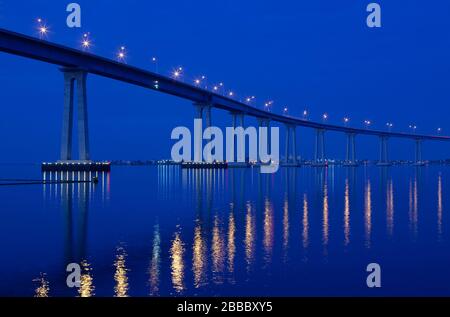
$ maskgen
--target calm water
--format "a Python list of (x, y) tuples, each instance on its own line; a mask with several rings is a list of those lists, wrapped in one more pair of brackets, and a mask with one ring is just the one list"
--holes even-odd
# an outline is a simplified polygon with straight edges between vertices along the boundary
[[(281, 169), (277, 174), (261, 175), (258, 169), (236, 169), (209, 171), (182, 170), (175, 166), (147, 167), (114, 167), (111, 173), (101, 175), (99, 184), (83, 184), (0, 186), (0, 295), (99, 296), (198, 295), (214, 296), (223, 295), (450, 295), (450, 201), (448, 197), (450, 169), (445, 167), (401, 167), (317, 168)], [(41, 178), (39, 166), (1, 166), (0, 178)], [(66, 265), (71, 262), (82, 263), (83, 273), (81, 290), (66, 287)], [(382, 289), (368, 289), (366, 285), (366, 265), (372, 262), (380, 263), (382, 271)], [(46, 179), (62, 176), (48, 173)]]

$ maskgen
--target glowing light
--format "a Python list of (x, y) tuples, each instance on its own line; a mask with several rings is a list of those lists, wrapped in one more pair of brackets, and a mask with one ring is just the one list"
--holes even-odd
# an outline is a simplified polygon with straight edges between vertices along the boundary
[(91, 40), (89, 39), (89, 35), (88, 33), (84, 33), (83, 36), (81, 43), (83, 49), (86, 50), (90, 48), (91, 46)]
[(213, 89), (215, 91), (217, 91), (218, 90), (218, 86), (214, 86)]
[(366, 126), (370, 126), (371, 125), (371, 121), (369, 120), (365, 120), (364, 122)]
[(327, 120), (328, 118), (328, 114), (326, 113), (324, 113), (322, 117), (324, 119), (322, 120)]
[(231, 90), (228, 94), (230, 97), (234, 96), (234, 94)]
[(126, 50), (125, 46), (121, 46), (119, 52), (117, 53), (117, 57), (118, 61), (123, 62), (125, 62), (126, 54)]
[(37, 30), (39, 35), (39, 38), (42, 39), (48, 35), (49, 31), (49, 27), (44, 23), (43, 19), (39, 18), (36, 19), (36, 20), (38, 24), (37, 26)]
[(351, 120), (347, 117), (344, 117), (343, 121), (344, 119), (344, 123), (347, 123)]
[(156, 62), (157, 60), (157, 58), (156, 57), (152, 57), (152, 62)]
[(437, 128), (437, 132), (439, 133), (443, 130), (441, 128)]
[(287, 114), (288, 110), (288, 108), (286, 107), (284, 107), (283, 112), (285, 114)]

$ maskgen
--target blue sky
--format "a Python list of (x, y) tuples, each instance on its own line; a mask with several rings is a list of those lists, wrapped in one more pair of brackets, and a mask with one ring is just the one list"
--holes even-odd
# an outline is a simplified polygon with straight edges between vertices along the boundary
[[(206, 75), (210, 84), (224, 82), (226, 89), (233, 90), (240, 98), (255, 94), (257, 106), (274, 99), (274, 112), (288, 106), (290, 114), (300, 116), (305, 107), (311, 114), (311, 118), (319, 120), (324, 112), (328, 113), (332, 123), (341, 123), (344, 116), (350, 117), (352, 126), (360, 126), (366, 118), (374, 122), (374, 128), (384, 129), (386, 122), (394, 122), (394, 130), (407, 131), (410, 123), (416, 124), (420, 133), (434, 134), (437, 127), (443, 127), (444, 134), (450, 133), (449, 106), (450, 39), (448, 35), (450, 5), (449, 1), (378, 1), (382, 8), (382, 29), (368, 29), (365, 23), (367, 1), (356, 0), (276, 1), (199, 0), (187, 1), (102, 0), (78, 1), (82, 9), (82, 29), (67, 28), (65, 7), (70, 1), (41, 0), (29, 1), (2, 0), (0, 4), (0, 24), (2, 28), (36, 36), (36, 17), (42, 17), (50, 28), (49, 40), (77, 48), (83, 33), (89, 31), (94, 44), (93, 53), (112, 58), (121, 44), (127, 47), (129, 64), (152, 70), (151, 56), (158, 56), (160, 73), (169, 74), (174, 67), (181, 66), (185, 69), (184, 80), (189, 81), (202, 74)], [(150, 159), (170, 156), (170, 132), (177, 125), (192, 126), (193, 108), (187, 101), (95, 76), (88, 76), (88, 100), (92, 158), (97, 159)], [(62, 75), (55, 66), (1, 53), (0, 58), (0, 154), (0, 162), (35, 162), (58, 159), (61, 127), (63, 87)], [(359, 158), (377, 158), (378, 140), (371, 137), (358, 137), (357, 154)], [(330, 157), (344, 157), (344, 135), (329, 133), (327, 137), (327, 152)], [(310, 159), (313, 152), (312, 130), (298, 129), (298, 148), (301, 155)], [(413, 158), (413, 143), (402, 140), (392, 140), (392, 158)], [(450, 145), (424, 144), (425, 158), (450, 157)], [(213, 123), (223, 126), (230, 124), (229, 114), (214, 110)], [(247, 124), (254, 124), (254, 119), (247, 119)]]

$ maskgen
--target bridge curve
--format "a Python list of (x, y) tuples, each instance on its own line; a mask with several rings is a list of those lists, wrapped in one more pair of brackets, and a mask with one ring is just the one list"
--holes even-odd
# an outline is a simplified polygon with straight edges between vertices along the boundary
[(169, 94), (201, 104), (208, 104), (214, 107), (232, 112), (238, 112), (246, 115), (269, 120), (289, 125), (300, 126), (323, 130), (327, 130), (353, 134), (372, 135), (382, 137), (391, 137), (421, 140), (450, 141), (450, 136), (443, 136), (384, 131), (350, 127), (323, 123), (300, 119), (295, 117), (278, 114), (253, 107), (244, 103), (190, 84), (178, 81), (166, 76), (122, 63), (93, 54), (7, 30), (0, 28), (0, 51), (52, 64), (63, 67), (80, 69), (86, 72)]

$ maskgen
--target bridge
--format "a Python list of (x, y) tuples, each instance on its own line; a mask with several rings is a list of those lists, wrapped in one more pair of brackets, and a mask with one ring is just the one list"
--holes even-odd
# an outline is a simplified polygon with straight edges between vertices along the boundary
[[(450, 141), (450, 137), (437, 135), (429, 135), (376, 130), (351, 127), (312, 121), (275, 113), (254, 107), (229, 97), (153, 72), (128, 65), (120, 62), (68, 47), (0, 28), (0, 51), (11, 54), (40, 61), (59, 66), (64, 74), (64, 107), (61, 152), (60, 161), (72, 161), (72, 146), (74, 94), (77, 93), (79, 159), (83, 161), (90, 161), (89, 146), (87, 96), (86, 78), (89, 73), (135, 85), (188, 100), (193, 103), (196, 109), (195, 117), (199, 119), (205, 119), (207, 127), (211, 126), (211, 108), (221, 109), (231, 113), (234, 127), (239, 126), (244, 127), (244, 116), (249, 116), (257, 118), (260, 126), (269, 126), (271, 122), (276, 122), (286, 126), (285, 164), (297, 164), (296, 143), (296, 127), (305, 127), (315, 129), (316, 133), (314, 165), (320, 166), (326, 165), (325, 152), (325, 131), (333, 131), (347, 134), (345, 165), (356, 165), (356, 150), (355, 139), (356, 135), (367, 135), (376, 136), (380, 138), (379, 160), (378, 165), (389, 165), (388, 142), (389, 138), (400, 138), (409, 139), (415, 142), (415, 164), (422, 164), (422, 141)], [(201, 138), (197, 144), (202, 144)], [(196, 153), (200, 150), (194, 149)]]

